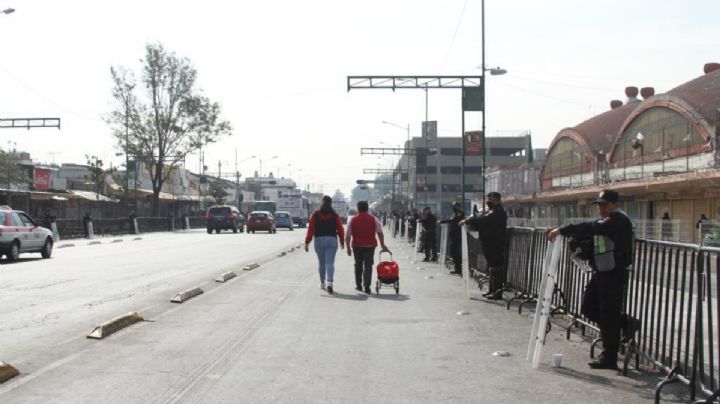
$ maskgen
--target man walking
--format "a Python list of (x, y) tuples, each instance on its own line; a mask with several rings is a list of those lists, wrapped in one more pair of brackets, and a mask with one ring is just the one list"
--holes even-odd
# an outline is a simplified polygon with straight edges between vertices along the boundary
[(372, 269), (373, 267), (374, 251), (378, 244), (378, 239), (383, 252), (384, 251), (390, 252), (384, 242), (384, 236), (380, 220), (368, 212), (368, 201), (358, 201), (357, 206), (358, 215), (352, 217), (348, 222), (346, 233), (346, 243), (348, 256), (354, 254), (355, 270), (356, 290), (361, 291), (364, 289), (365, 294), (371, 294)]
[(490, 278), (489, 289), (483, 296), (491, 300), (501, 300), (504, 286), (504, 271), (505, 245), (507, 221), (507, 215), (502, 205), (501, 196), (498, 192), (490, 192), (487, 196), (487, 203), (488, 210), (478, 217), (472, 217), (464, 221), (460, 221), (460, 225), (465, 223), (471, 229), (479, 232), (483, 253), (487, 263)]
[(594, 202), (597, 206), (601, 219), (593, 221), (546, 230), (547, 238), (553, 242), (558, 235), (569, 236), (577, 238), (594, 237), (594, 251), (590, 264), (593, 269), (593, 274), (585, 289), (582, 305), (582, 313), (590, 320), (598, 323), (604, 350), (598, 360), (588, 363), (592, 369), (618, 369), (617, 363), (621, 328), (621, 313), (624, 297), (626, 270), (632, 261), (633, 224), (629, 217), (619, 208), (619, 194), (613, 190), (603, 190)]

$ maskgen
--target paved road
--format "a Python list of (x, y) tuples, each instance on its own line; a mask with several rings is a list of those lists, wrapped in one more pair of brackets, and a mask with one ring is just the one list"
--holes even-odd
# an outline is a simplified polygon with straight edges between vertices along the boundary
[[(30, 295), (50, 294), (57, 300), (25, 314), (37, 319), (44, 318), (43, 311), (67, 307), (63, 315), (74, 321), (47, 320), (32, 326), (33, 333), (23, 328), (2, 331), (2, 355), (11, 352), (9, 360), (28, 372), (0, 386), (0, 403), (27, 403), (214, 403), (303, 402), (484, 403), (505, 401), (543, 403), (574, 402), (649, 403), (655, 379), (637, 373), (626, 379), (611, 371), (590, 371), (585, 365), (589, 345), (578, 337), (566, 343), (558, 330), (551, 336), (541, 370), (533, 371), (524, 359), (532, 318), (504, 310), (504, 304), (483, 301), (475, 289), (471, 301), (464, 300), (459, 278), (442, 273), (437, 265), (418, 266), (407, 259), (410, 249), (390, 241), (402, 268), (400, 296), (387, 288), (370, 296), (355, 291), (350, 258), (339, 254), (334, 297), (319, 289), (313, 254), (297, 251), (272, 261), (223, 285), (214, 285), (204, 294), (179, 306), (151, 301), (169, 298), (174, 290), (214, 276), (219, 269), (203, 265), (190, 241), (209, 237), (193, 234), (146, 239), (145, 254), (173, 244), (174, 264), (158, 270), (162, 259), (135, 270), (143, 261), (138, 252), (125, 259), (135, 262), (106, 264), (105, 271), (117, 264), (117, 297), (155, 285), (151, 291), (93, 306), (82, 305), (97, 298), (79, 297), (71, 281), (41, 288), (39, 282)], [(93, 322), (88, 317), (111, 315), (148, 305), (147, 320), (100, 341), (83, 339)], [(236, 244), (246, 250), (274, 252), (284, 243), (298, 242), (300, 232), (293, 233)], [(563, 352), (565, 369), (555, 370), (548, 365), (553, 352)], [(45, 342), (35, 340), (31, 335), (52, 334), (47, 327), (66, 331), (63, 337), (44, 335)], [(29, 300), (17, 284), (11, 287), (15, 299)], [(219, 252), (233, 246), (239, 236), (227, 236), (228, 242)], [(510, 357), (491, 356), (494, 351), (509, 351)], [(22, 322), (20, 313), (11, 315), (17, 328)], [(59, 300), (64, 289), (73, 305)], [(127, 246), (85, 246), (81, 248), (122, 248)], [(88, 310), (94, 314), (76, 317), (72, 313)], [(91, 283), (97, 289), (105, 284), (99, 278)], [(88, 285), (82, 292), (101, 294)], [(236, 266), (247, 257), (238, 252)], [(30, 268), (34, 263), (17, 264), (17, 268)], [(219, 251), (204, 243), (200, 249)], [(118, 254), (108, 251), (105, 256), (110, 260)], [(97, 272), (85, 268), (85, 278)], [(14, 313), (23, 305), (12, 302)], [(6, 351), (5, 338), (11, 338)], [(80, 272), (66, 279), (79, 278)], [(44, 273), (43, 265), (34, 269)], [(62, 268), (70, 272), (82, 270)]]
[[(64, 357), (66, 350), (72, 351), (78, 339), (98, 324), (130, 311), (139, 311), (143, 314), (154, 315), (174, 307), (168, 301), (178, 292), (213, 280), (218, 275), (229, 270), (241, 270), (246, 263), (266, 260), (275, 256), (280, 249), (299, 243), (302, 238), (302, 231), (289, 232), (281, 230), (276, 234), (234, 234), (230, 232), (208, 235), (203, 229), (188, 232), (143, 234), (140, 241), (130, 237), (97, 239), (103, 244), (91, 246), (86, 239), (59, 243), (76, 245), (70, 248), (56, 248), (52, 260), (41, 260), (39, 254), (22, 255), (19, 263), (0, 265), (0, 360), (15, 364), (25, 372), (31, 372)], [(113, 243), (118, 238), (124, 242)]]

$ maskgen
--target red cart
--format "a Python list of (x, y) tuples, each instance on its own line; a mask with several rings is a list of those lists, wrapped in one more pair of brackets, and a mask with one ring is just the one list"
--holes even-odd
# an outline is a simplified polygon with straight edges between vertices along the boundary
[(397, 295), (399, 293), (399, 265), (393, 260), (391, 252), (385, 252), (390, 255), (390, 261), (382, 261), (383, 251), (381, 251), (379, 255), (380, 261), (376, 267), (377, 272), (376, 289), (376, 293), (378, 293), (383, 285), (393, 285)]

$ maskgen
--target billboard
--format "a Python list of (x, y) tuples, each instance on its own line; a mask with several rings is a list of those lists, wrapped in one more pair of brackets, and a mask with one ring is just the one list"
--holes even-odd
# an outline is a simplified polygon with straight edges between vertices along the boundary
[(465, 140), (466, 155), (483, 155), (483, 135), (482, 131), (470, 131), (465, 133), (466, 139)]
[(50, 187), (50, 181), (52, 170), (48, 169), (40, 168), (35, 167), (33, 176), (34, 182), (34, 189), (37, 191), (47, 191)]

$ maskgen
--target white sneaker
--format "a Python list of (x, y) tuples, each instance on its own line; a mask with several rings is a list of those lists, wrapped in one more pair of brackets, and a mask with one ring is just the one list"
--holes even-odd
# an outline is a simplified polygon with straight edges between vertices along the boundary
[(321, 281), (321, 289), (325, 290), (326, 289), (326, 285), (325, 281)]

